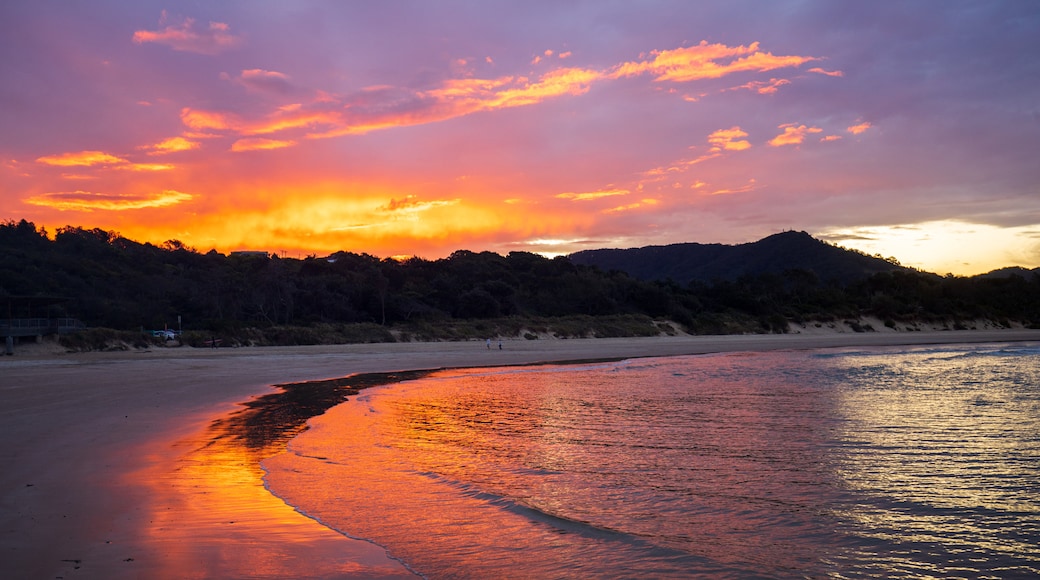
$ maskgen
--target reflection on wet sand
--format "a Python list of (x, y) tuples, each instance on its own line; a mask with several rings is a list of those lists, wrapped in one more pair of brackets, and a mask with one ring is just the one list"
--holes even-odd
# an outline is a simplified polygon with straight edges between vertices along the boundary
[(307, 420), (357, 393), (357, 389), (411, 377), (398, 374), (377, 374), (313, 383), (279, 385), (283, 391), (254, 399), (241, 410), (214, 422), (202, 437), (177, 442), (179, 451), (174, 466), (163, 460), (133, 475), (133, 484), (149, 488), (153, 510), (145, 531), (153, 552), (146, 557), (154, 558), (163, 578), (251, 577), (259, 578), (415, 578), (401, 563), (389, 559), (382, 548), (367, 542), (350, 539), (302, 515), (264, 489), (261, 460), (284, 449), (286, 442), (305, 428)]

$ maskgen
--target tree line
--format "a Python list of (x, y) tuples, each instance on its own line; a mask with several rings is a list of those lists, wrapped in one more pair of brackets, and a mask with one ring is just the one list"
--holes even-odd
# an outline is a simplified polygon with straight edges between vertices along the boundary
[[(13, 317), (25, 316), (24, 308), (35, 307), (34, 316), (75, 316), (90, 326), (127, 330), (172, 327), (180, 316), (185, 329), (216, 333), (243, 328), (361, 323), (401, 329), (436, 326), (464, 321), (537, 318), (634, 316), (651, 320), (671, 320), (690, 333), (786, 332), (789, 322), (806, 323), (876, 316), (891, 325), (944, 321), (954, 324), (978, 319), (1040, 327), (1040, 276), (960, 277), (905, 271), (878, 273), (852, 283), (823, 282), (814, 272), (793, 269), (779, 274), (746, 275), (735, 281), (678, 283), (638, 280), (622, 272), (575, 264), (566, 257), (549, 258), (528, 252), (493, 253), (460, 250), (443, 259), (429, 260), (417, 257), (398, 260), (348, 252), (296, 260), (270, 255), (226, 255), (213, 251), (202, 254), (173, 239), (159, 246), (129, 240), (112, 231), (66, 226), (50, 235), (29, 221), (0, 223), (0, 304), (5, 299)], [(32, 297), (54, 297), (33, 305)]]

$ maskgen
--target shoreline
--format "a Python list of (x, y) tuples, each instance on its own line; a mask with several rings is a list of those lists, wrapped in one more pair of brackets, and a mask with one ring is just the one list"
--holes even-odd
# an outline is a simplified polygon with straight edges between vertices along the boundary
[[(0, 568), (19, 577), (206, 577), (250, 575), (273, 578), (290, 574), (305, 577), (415, 577), (373, 544), (347, 538), (301, 515), (267, 492), (258, 476), (259, 460), (247, 453), (234, 454), (214, 445), (213, 426), (232, 419), (263, 397), (277, 394), (276, 385), (375, 373), (568, 362), (750, 351), (1018, 342), (1040, 341), (1040, 330), (967, 330), (963, 331), (696, 336), (608, 339), (509, 340), (502, 349), (487, 349), (483, 341), (221, 349), (173, 348), (102, 353), (30, 353), (0, 358), (0, 427), (9, 447), (1, 452), (6, 468), (0, 476)], [(210, 485), (223, 477), (225, 486)]]

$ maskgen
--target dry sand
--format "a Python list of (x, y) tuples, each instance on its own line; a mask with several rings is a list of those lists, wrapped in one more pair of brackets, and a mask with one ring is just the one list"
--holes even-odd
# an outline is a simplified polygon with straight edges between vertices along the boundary
[(19, 346), (14, 356), (0, 357), (0, 434), (4, 442), (0, 475), (0, 573), (9, 578), (189, 578), (246, 577), (346, 578), (407, 577), (411, 573), (376, 546), (341, 535), (295, 512), (264, 489), (255, 456), (211, 444), (210, 424), (241, 407), (235, 404), (275, 391), (274, 384), (373, 372), (761, 350), (927, 344), (1040, 341), (1040, 330), (979, 330), (975, 331), (851, 333), (810, 331), (795, 335), (760, 335), (618, 339), (507, 341), (488, 350), (483, 342), (469, 342), (218, 349), (165, 348), (142, 352), (60, 354), (44, 345)]

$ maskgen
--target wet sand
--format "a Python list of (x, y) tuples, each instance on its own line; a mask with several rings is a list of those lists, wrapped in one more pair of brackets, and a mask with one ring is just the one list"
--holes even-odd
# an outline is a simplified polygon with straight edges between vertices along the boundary
[[(454, 367), (490, 366), (743, 351), (894, 345), (1040, 341), (1040, 331), (1021, 330), (979, 331), (840, 333), (620, 339), (505, 341), (502, 350), (481, 342), (465, 342), (222, 349), (167, 348), (141, 352), (62, 354), (27, 348), (0, 359), (0, 462), (0, 568), (6, 577), (43, 578), (188, 578), (255, 577), (340, 578), (411, 577), (411, 572), (370, 543), (351, 539), (295, 512), (263, 488), (259, 463), (301, 428), (306, 417), (379, 379), (295, 390), (302, 399), (263, 398), (283, 391), (273, 385), (356, 375)], [(318, 404), (292, 417), (291, 410)]]

